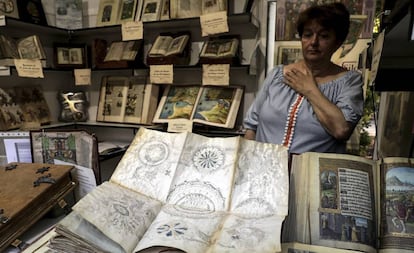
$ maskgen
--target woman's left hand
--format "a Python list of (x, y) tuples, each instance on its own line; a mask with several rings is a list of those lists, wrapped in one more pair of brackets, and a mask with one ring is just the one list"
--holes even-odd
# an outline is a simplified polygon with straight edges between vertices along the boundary
[(287, 68), (284, 74), (284, 80), (287, 85), (288, 85), (297, 92), (301, 94), (306, 96), (306, 94), (316, 88), (317, 88), (317, 85), (315, 80), (311, 72), (311, 71), (306, 68), (299, 68), (295, 66), (289, 66), (291, 67)]

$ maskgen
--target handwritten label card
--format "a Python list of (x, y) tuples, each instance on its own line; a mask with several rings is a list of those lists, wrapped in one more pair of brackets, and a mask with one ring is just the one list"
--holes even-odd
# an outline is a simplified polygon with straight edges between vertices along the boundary
[(41, 60), (23, 59), (15, 59), (14, 62), (18, 75), (18, 76), (22, 77), (39, 78), (44, 78), (42, 65)]
[(220, 12), (211, 13), (205, 14), (200, 16), (200, 22), (202, 34), (203, 37), (216, 34), (229, 32), (229, 29), (227, 19), (227, 13), (226, 11), (222, 11)]
[(173, 82), (173, 65), (150, 65), (150, 79), (151, 83), (158, 84), (172, 84)]
[(135, 40), (139, 40), (143, 39), (143, 22), (141, 21), (129, 21), (124, 23), (123, 23), (121, 28), (122, 30), (122, 40), (124, 41)]
[(170, 132), (192, 132), (192, 130), (193, 124), (191, 120), (181, 119), (178, 119), (174, 120), (170, 120), (172, 121), (168, 122), (168, 126), (167, 131)]
[(75, 81), (75, 85), (91, 85), (91, 69), (74, 69)]
[(202, 83), (204, 85), (220, 85), (225, 86), (229, 85), (229, 80), (230, 65), (228, 64), (203, 64), (203, 68)]

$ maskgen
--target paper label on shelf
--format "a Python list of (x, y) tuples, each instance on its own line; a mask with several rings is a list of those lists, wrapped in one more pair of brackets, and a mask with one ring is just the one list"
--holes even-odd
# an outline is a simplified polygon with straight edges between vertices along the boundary
[(135, 40), (139, 40), (143, 39), (143, 22), (141, 21), (129, 21), (124, 23), (123, 23), (121, 27), (122, 31), (122, 40), (124, 41)]
[(173, 82), (173, 65), (150, 65), (150, 79), (151, 83), (156, 84), (172, 84)]
[(205, 85), (215, 85), (228, 86), (230, 78), (229, 79), (230, 65), (228, 64), (203, 64), (202, 84)]
[(18, 76), (23, 77), (40, 78), (44, 78), (42, 65), (41, 60), (23, 59), (15, 59), (14, 61)]
[(220, 11), (222, 12), (218, 12), (206, 14), (200, 16), (200, 22), (202, 34), (203, 37), (216, 34), (229, 32), (228, 22), (227, 17), (227, 12), (225, 11)]
[(91, 69), (74, 69), (75, 83), (75, 85), (91, 85)]
[(5, 15), (0, 15), (0, 26), (5, 26), (6, 24), (6, 20)]
[(168, 121), (168, 126), (167, 131), (170, 132), (192, 132), (193, 123), (191, 120), (181, 119), (176, 119), (178, 120), (173, 120), (169, 122)]
[(0, 66), (0, 76), (10, 76), (11, 74), (10, 67), (6, 66)]

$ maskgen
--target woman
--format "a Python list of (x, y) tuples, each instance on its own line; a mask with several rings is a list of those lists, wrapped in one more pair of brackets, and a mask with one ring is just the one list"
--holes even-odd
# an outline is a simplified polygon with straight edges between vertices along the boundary
[(332, 62), (331, 57), (344, 41), (348, 33), (350, 21), (350, 16), (348, 10), (341, 2), (310, 7), (299, 14), (297, 25), (297, 30), (301, 39), (304, 60), (285, 66), (281, 65), (274, 68), (264, 82), (261, 90), (248, 111), (244, 120), (245, 138), (269, 143), (282, 144), (289, 148), (289, 153), (301, 153), (309, 151), (342, 153), (346, 152), (346, 143), (360, 119), (363, 112), (363, 93), (362, 88), (363, 82), (360, 73), (353, 71), (348, 71)]

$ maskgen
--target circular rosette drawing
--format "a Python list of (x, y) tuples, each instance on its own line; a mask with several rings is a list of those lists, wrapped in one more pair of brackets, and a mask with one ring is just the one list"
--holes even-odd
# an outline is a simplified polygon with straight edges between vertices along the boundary
[(155, 166), (160, 164), (166, 161), (169, 155), (169, 150), (168, 145), (163, 142), (159, 141), (150, 141), (148, 142), (143, 144), (139, 150), (138, 152), (138, 156), (140, 160), (143, 164), (151, 166)]
[(202, 171), (206, 171), (212, 172), (222, 167), (223, 163), (224, 165), (225, 157), (224, 152), (220, 149), (216, 147), (206, 146), (208, 147), (202, 147), (196, 150), (193, 154), (193, 161), (194, 165), (198, 170)]
[(168, 204), (171, 204), (182, 209), (182, 211), (187, 212), (197, 211), (198, 213), (200, 212), (223, 211), (225, 207), (225, 200), (220, 191), (216, 188), (210, 184), (205, 182), (195, 182), (185, 182), (176, 186), (170, 193), (167, 199)]

